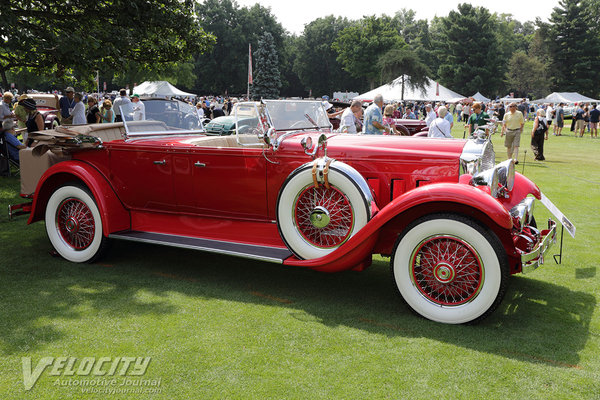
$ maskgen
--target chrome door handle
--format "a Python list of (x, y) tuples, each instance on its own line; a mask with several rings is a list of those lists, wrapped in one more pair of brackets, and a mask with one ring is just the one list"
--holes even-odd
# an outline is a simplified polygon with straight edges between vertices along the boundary
[(204, 163), (202, 163), (198, 161), (194, 163), (194, 166), (199, 167), (206, 167), (206, 164)]
[(161, 160), (159, 161), (154, 161), (153, 163), (156, 165), (164, 165), (166, 164), (166, 160)]

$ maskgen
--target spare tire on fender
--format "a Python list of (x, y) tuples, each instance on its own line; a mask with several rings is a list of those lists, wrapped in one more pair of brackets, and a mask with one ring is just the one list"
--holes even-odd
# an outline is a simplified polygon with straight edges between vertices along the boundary
[[(367, 182), (356, 170), (347, 164), (334, 160), (318, 159), (313, 162), (305, 164), (293, 171), (284, 183), (280, 191), (277, 203), (277, 222), (280, 235), (290, 250), (300, 259), (312, 259), (324, 256), (334, 251), (367, 224), (371, 217), (371, 204), (373, 199)], [(317, 179), (317, 187), (314, 180)], [(313, 169), (315, 174), (313, 179)]]

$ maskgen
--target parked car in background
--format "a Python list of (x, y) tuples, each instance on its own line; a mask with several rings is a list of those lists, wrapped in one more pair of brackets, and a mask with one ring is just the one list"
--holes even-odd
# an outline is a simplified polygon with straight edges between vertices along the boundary
[[(535, 201), (551, 204), (534, 183), (516, 171), (512, 159), (495, 165), (495, 154), (490, 140), (418, 138), (407, 136), (355, 135), (335, 133), (320, 101), (276, 100), (238, 103), (234, 109), (235, 131), (227, 136), (215, 136), (180, 128), (187, 117), (178, 104), (149, 99), (146, 104), (149, 117), (160, 108), (170, 116), (166, 119), (71, 127), (69, 132), (89, 136), (66, 138), (65, 147), (70, 157), (49, 167), (37, 181), (24, 186), (36, 188), (22, 196), (32, 196), (34, 202), (10, 208), (30, 211), (29, 223), (44, 220), (50, 242), (58, 254), (71, 262), (92, 262), (102, 255), (109, 240), (127, 240), (208, 251), (327, 272), (350, 270), (361, 271), (370, 266), (374, 253), (389, 257), (393, 283), (410, 308), (427, 319), (444, 323), (467, 323), (484, 319), (500, 304), (510, 282), (509, 275), (533, 271), (545, 262), (548, 250), (556, 239), (556, 222), (550, 219), (537, 226), (533, 214)], [(563, 224), (566, 220), (553, 205), (550, 209)], [(40, 158), (20, 157), (27, 162), (39, 162)]]
[(146, 120), (159, 120), (164, 122), (169, 127), (178, 129), (195, 130), (202, 128), (201, 120), (199, 119), (197, 109), (193, 106), (183, 101), (175, 99), (170, 99), (158, 97), (141, 97), (140, 100), (144, 103), (145, 107)]
[(59, 115), (59, 101), (61, 96), (54, 94), (47, 94), (34, 93), (26, 95), (36, 101), (37, 109), (42, 115), (44, 119), (45, 129), (52, 129), (60, 125)]

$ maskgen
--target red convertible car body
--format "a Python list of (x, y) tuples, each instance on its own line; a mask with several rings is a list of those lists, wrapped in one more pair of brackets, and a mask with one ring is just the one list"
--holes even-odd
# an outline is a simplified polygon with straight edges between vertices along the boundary
[(515, 172), (512, 160), (495, 165), (491, 142), (484, 140), (437, 139), (396, 136), (334, 134), (320, 102), (302, 101), (264, 101), (260, 103), (238, 103), (234, 115), (243, 116), (244, 123), (232, 136), (210, 136), (200, 132), (173, 130), (160, 122), (142, 121), (147, 129), (138, 128), (138, 122), (125, 122), (121, 137), (105, 139), (100, 146), (85, 151), (70, 147), (71, 158), (51, 166), (41, 176), (34, 192), (29, 223), (44, 220), (50, 241), (61, 257), (74, 262), (91, 262), (100, 255), (108, 239), (131, 240), (215, 252), (322, 271), (362, 270), (370, 265), (373, 253), (391, 257), (393, 280), (406, 303), (421, 316), (444, 323), (464, 323), (479, 320), (490, 314), (502, 300), (510, 275), (537, 269), (556, 236), (556, 223), (550, 220), (538, 231), (532, 218), (533, 204), (542, 194), (534, 182)]

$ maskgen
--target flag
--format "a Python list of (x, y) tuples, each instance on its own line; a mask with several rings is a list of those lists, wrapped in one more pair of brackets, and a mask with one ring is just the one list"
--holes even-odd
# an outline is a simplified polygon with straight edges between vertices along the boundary
[(439, 82), (436, 82), (436, 96), (439, 96)]
[(252, 68), (252, 63), (251, 48), (251, 44), (249, 44), (249, 50), (248, 69), (248, 83), (251, 84), (253, 83)]

